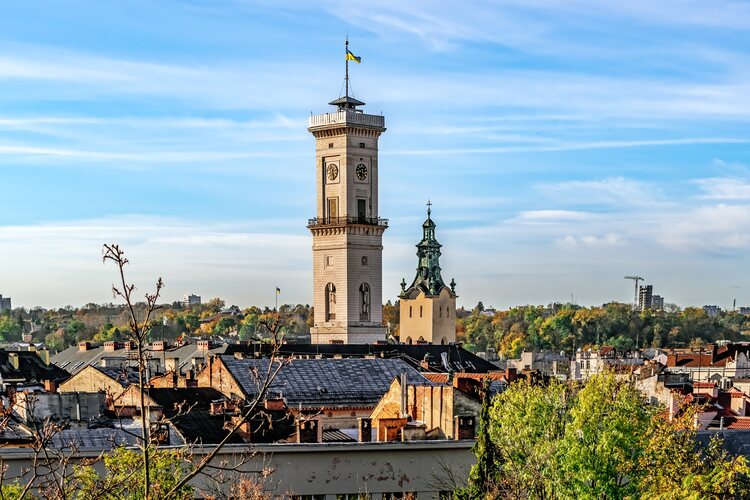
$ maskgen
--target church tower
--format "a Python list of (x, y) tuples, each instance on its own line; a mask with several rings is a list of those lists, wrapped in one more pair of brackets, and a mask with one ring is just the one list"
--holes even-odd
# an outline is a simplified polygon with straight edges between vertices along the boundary
[(384, 116), (367, 114), (360, 109), (365, 103), (349, 96), (348, 73), (348, 60), (358, 60), (347, 50), (346, 95), (328, 103), (336, 107), (335, 111), (311, 116), (308, 129), (316, 140), (316, 176), (317, 216), (307, 222), (313, 239), (314, 325), (311, 329), (311, 343), (371, 343), (387, 338), (382, 322), (382, 236), (388, 225), (388, 220), (379, 218), (378, 205), (378, 138), (386, 130)]
[(446, 344), (455, 342), (456, 324), (456, 304), (455, 281), (451, 280), (450, 287), (444, 283), (439, 262), (441, 254), (441, 246), (436, 239), (435, 232), (436, 225), (431, 218), (431, 204), (428, 203), (427, 219), (423, 224), (423, 238), (417, 245), (418, 264), (416, 276), (412, 284), (407, 289), (405, 279), (401, 282), (402, 291), (400, 295), (400, 341), (409, 344), (423, 341), (435, 344)]

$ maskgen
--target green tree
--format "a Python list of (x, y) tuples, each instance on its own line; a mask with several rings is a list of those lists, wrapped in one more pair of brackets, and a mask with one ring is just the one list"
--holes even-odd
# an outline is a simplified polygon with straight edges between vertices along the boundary
[[(143, 490), (144, 474), (142, 455), (136, 450), (119, 447), (103, 457), (105, 473), (101, 475), (93, 466), (75, 466), (71, 487), (78, 498), (124, 498), (134, 500), (140, 500), (145, 498)], [(186, 450), (151, 450), (149, 466), (150, 485), (149, 498), (163, 498), (192, 468)], [(192, 486), (184, 485), (169, 498), (188, 500), (193, 498), (194, 490)]]
[(21, 341), (22, 329), (17, 320), (9, 315), (0, 316), (0, 342), (6, 342)]
[(494, 478), (494, 487), (506, 498), (552, 498), (557, 487), (559, 466), (557, 462), (558, 448), (569, 418), (568, 408), (574, 393), (573, 388), (553, 381), (548, 387), (530, 384), (525, 381), (517, 381), (494, 399), (490, 413), (491, 417), (490, 432), (498, 463), (502, 464)]
[(470, 471), (469, 486), (466, 491), (468, 498), (481, 498), (491, 491), (494, 480), (501, 463), (490, 437), (491, 424), (490, 407), (491, 409), (490, 378), (486, 377), (483, 381), (482, 392), (483, 401), (478, 424), (477, 440), (473, 448), (473, 452), (477, 458), (477, 462)]
[(560, 452), (561, 471), (567, 479), (562, 484), (569, 494), (577, 498), (624, 498), (637, 491), (636, 466), (642, 451), (642, 438), (649, 426), (651, 413), (643, 403), (639, 391), (628, 381), (619, 380), (613, 373), (606, 371), (591, 378), (579, 393), (570, 412), (571, 420), (566, 429)]

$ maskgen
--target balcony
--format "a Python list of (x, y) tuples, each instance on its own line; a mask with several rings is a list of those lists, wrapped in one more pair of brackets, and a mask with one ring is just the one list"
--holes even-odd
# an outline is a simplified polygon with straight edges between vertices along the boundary
[(349, 216), (347, 217), (313, 218), (308, 220), (308, 228), (324, 226), (338, 226), (350, 224), (366, 225), (388, 227), (388, 219), (384, 219), (375, 217), (353, 216)]
[(354, 111), (344, 110), (336, 112), (314, 115), (309, 118), (309, 128), (326, 127), (332, 125), (357, 125), (381, 128), (385, 128), (385, 120), (383, 115), (372, 115)]

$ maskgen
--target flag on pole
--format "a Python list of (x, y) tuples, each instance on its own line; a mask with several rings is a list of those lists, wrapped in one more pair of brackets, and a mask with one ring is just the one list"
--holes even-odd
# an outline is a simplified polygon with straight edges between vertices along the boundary
[(359, 56), (355, 56), (347, 47), (346, 52), (346, 60), (354, 61), (357, 63), (361, 63), (361, 57)]
[(281, 292), (280, 288), (276, 287), (276, 295), (279, 295)]

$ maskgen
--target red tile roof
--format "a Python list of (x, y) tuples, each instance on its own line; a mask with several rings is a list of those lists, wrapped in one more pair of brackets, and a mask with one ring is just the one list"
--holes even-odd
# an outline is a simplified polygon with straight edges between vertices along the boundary
[(425, 372), (421, 374), (429, 380), (436, 383), (449, 383), (449, 374), (445, 373), (439, 373)]
[(693, 384), (692, 384), (694, 388), (712, 388), (716, 387), (716, 383), (714, 382), (693, 382)]
[(734, 416), (730, 417), (724, 417), (724, 428), (727, 429), (750, 430), (750, 417)]

